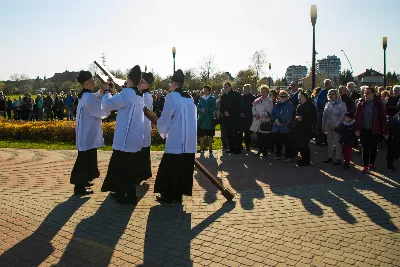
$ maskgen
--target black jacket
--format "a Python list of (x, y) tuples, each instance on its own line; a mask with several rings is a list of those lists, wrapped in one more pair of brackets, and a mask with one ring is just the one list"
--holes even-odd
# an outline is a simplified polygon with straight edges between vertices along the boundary
[(386, 107), (392, 106), (395, 107), (399, 104), (400, 104), (400, 96), (390, 96), (386, 105)]
[[(298, 90), (296, 94), (294, 94), (292, 93), (289, 97), (289, 103), (290, 101), (293, 105), (295, 111), (296, 110), (299, 104), (299, 100), (298, 98), (299, 92)], [(294, 113), (293, 115), (295, 115)]]
[(355, 132), (356, 128), (355, 127), (355, 123), (350, 124), (346, 124), (342, 123), (334, 130), (341, 135), (340, 142), (343, 145), (353, 145), (355, 137)]
[(390, 141), (392, 143), (400, 144), (400, 121), (396, 119), (392, 118), (389, 118), (388, 120), (389, 134), (388, 141)]
[(229, 114), (231, 118), (238, 118), (240, 117), (241, 109), (241, 94), (237, 92), (232, 90), (226, 94), (222, 95), (221, 100), (221, 106), (220, 110), (222, 115), (225, 117), (224, 113), (227, 111)]
[(244, 131), (248, 131), (250, 128), (253, 121), (253, 116), (252, 111), (253, 103), (255, 99), (255, 97), (250, 93), (251, 94), (243, 95), (241, 97), (241, 113), (243, 113), (245, 117), (243, 118), (241, 118), (241, 122), (242, 130)]
[(347, 110), (347, 112), (353, 112), (354, 114), (354, 105), (355, 105), (353, 100), (348, 96), (345, 94), (342, 96), (341, 97), (342, 101), (346, 104)]
[(303, 104), (299, 104), (296, 109), (296, 116), (302, 116), (302, 121), (295, 120), (295, 136), (297, 143), (298, 148), (308, 147), (309, 140), (312, 138), (317, 118), (317, 113), (316, 108), (311, 99), (307, 101), (307, 102)]

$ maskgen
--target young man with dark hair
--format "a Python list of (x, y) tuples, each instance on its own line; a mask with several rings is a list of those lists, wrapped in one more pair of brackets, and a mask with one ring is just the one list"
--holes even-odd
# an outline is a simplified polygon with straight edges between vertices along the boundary
[(192, 196), (192, 192), (195, 154), (197, 149), (197, 114), (193, 99), (187, 92), (183, 91), (184, 75), (182, 70), (178, 69), (174, 74), (171, 79), (170, 87), (172, 92), (166, 96), (164, 107), (160, 118), (157, 125), (158, 130), (162, 138), (166, 138), (166, 143), (164, 153), (157, 174), (154, 189), (154, 193), (161, 193), (157, 196), (157, 200), (161, 202), (171, 203), (174, 201), (182, 202), (182, 195)]

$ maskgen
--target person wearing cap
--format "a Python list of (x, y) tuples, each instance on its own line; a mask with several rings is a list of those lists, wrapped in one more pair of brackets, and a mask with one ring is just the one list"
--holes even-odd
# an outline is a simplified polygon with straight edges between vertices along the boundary
[(100, 176), (97, 163), (97, 148), (104, 146), (102, 126), (102, 119), (106, 118), (109, 114), (101, 109), (101, 100), (102, 92), (93, 93), (94, 85), (94, 80), (91, 73), (88, 71), (80, 71), (77, 80), (82, 86), (83, 88), (78, 95), (79, 99), (75, 128), (76, 132), (76, 147), (78, 151), (78, 155), (70, 177), (70, 183), (75, 185), (74, 192), (76, 194), (92, 194), (93, 190), (89, 187), (93, 185), (92, 180)]
[(166, 97), (163, 111), (157, 125), (157, 128), (161, 137), (166, 139), (165, 150), (158, 169), (153, 192), (161, 194), (157, 197), (157, 201), (171, 203), (174, 201), (182, 202), (182, 195), (192, 196), (192, 192), (195, 154), (197, 149), (197, 111), (193, 99), (187, 92), (183, 91), (184, 75), (181, 69), (178, 69), (173, 75), (171, 79), (170, 87), (172, 91)]
[(113, 110), (118, 110), (116, 121), (112, 147), (113, 149), (108, 168), (101, 190), (103, 192), (112, 191), (111, 196), (115, 197), (118, 202), (124, 204), (134, 204), (137, 202), (136, 189), (136, 182), (141, 172), (141, 151), (143, 147), (144, 137), (144, 112), (143, 114), (144, 102), (142, 92), (137, 88), (141, 79), (141, 71), (140, 66), (136, 65), (131, 70), (126, 81), (126, 87), (118, 94), (113, 85), (110, 89), (110, 91), (106, 91), (102, 99), (101, 105), (103, 110), (110, 112)]
[(387, 141), (387, 154), (386, 158), (387, 162), (387, 171), (392, 172), (396, 171), (397, 169), (393, 164), (395, 158), (398, 158), (400, 155), (400, 128), (399, 113), (399, 109), (396, 107), (388, 107), (387, 110), (389, 133), (389, 135)]
[[(141, 151), (141, 172), (138, 179), (137, 184), (140, 184), (144, 180), (146, 180), (152, 177), (151, 166), (151, 160), (150, 151), (152, 128), (151, 121), (146, 117), (144, 117), (144, 138), (143, 147)], [(144, 104), (149, 110), (153, 111), (153, 97), (151, 96), (149, 86), (154, 82), (154, 78), (152, 73), (148, 72), (149, 73), (142, 73), (142, 77), (138, 86), (138, 88), (143, 94)]]
[(343, 122), (334, 130), (340, 135), (340, 143), (342, 146), (342, 153), (344, 160), (343, 168), (347, 171), (350, 167), (350, 163), (351, 159), (352, 148), (355, 136), (355, 128), (354, 113), (352, 112), (347, 112), (344, 117), (344, 118)]
[(293, 119), (293, 104), (288, 101), (289, 94), (284, 90), (280, 90), (278, 97), (278, 101), (274, 108), (272, 112), (272, 122), (273, 120), (272, 133), (274, 134), (274, 138), (276, 147), (276, 154), (273, 160), (281, 160), (281, 153), (284, 144), (285, 146), (286, 157), (285, 162), (290, 162), (292, 157), (294, 157), (293, 149), (291, 145), (292, 143), (289, 139), (289, 134), (292, 129)]

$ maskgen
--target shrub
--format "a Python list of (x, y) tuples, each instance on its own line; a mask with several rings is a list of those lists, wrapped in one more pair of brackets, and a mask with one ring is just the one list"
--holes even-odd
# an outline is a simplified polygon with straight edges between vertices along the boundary
[[(0, 118), (0, 138), (3, 139), (32, 140), (38, 140), (66, 142), (75, 142), (76, 137), (75, 132), (75, 121), (25, 121), (5, 120), (4, 118)], [(103, 135), (105, 143), (108, 145), (112, 144), (115, 127), (115, 122), (103, 122)], [(152, 144), (163, 144), (164, 140), (160, 136), (155, 126), (153, 124), (152, 133)]]

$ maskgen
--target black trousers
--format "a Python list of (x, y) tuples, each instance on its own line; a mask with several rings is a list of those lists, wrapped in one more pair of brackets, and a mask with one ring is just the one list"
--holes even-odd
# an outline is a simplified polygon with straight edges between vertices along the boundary
[(261, 152), (267, 152), (268, 150), (268, 134), (264, 133), (257, 132), (257, 143), (258, 151)]
[(241, 134), (240, 132), (241, 142), (239, 143), (245, 143), (246, 148), (250, 148), (251, 144), (251, 137), (252, 131), (249, 130), (245, 131), (242, 130)]
[(378, 143), (381, 139), (381, 135), (372, 134), (372, 130), (370, 130), (362, 129), (360, 135), (361, 142), (363, 149), (362, 147), (362, 152), (364, 165), (365, 167), (369, 165), (370, 164), (374, 164), (377, 156), (377, 147)]
[(387, 163), (387, 169), (391, 169), (395, 166), (393, 164), (395, 159), (398, 157), (398, 152), (400, 148), (400, 146), (393, 140), (388, 140), (387, 145), (387, 153), (386, 157)]
[(225, 124), (226, 122), (226, 131), (229, 147), (231, 151), (236, 152), (241, 152), (242, 148), (240, 134), (240, 127), (239, 122), (238, 124), (239, 119), (233, 118), (227, 118)]
[(8, 119), (12, 119), (11, 114), (12, 109), (11, 111), (11, 109), (7, 109), (7, 115)]
[(276, 147), (276, 155), (280, 157), (282, 153), (283, 145), (285, 145), (285, 148), (286, 158), (290, 158), (292, 155), (293, 154), (291, 146), (290, 135), (287, 133), (274, 133), (274, 139)]

